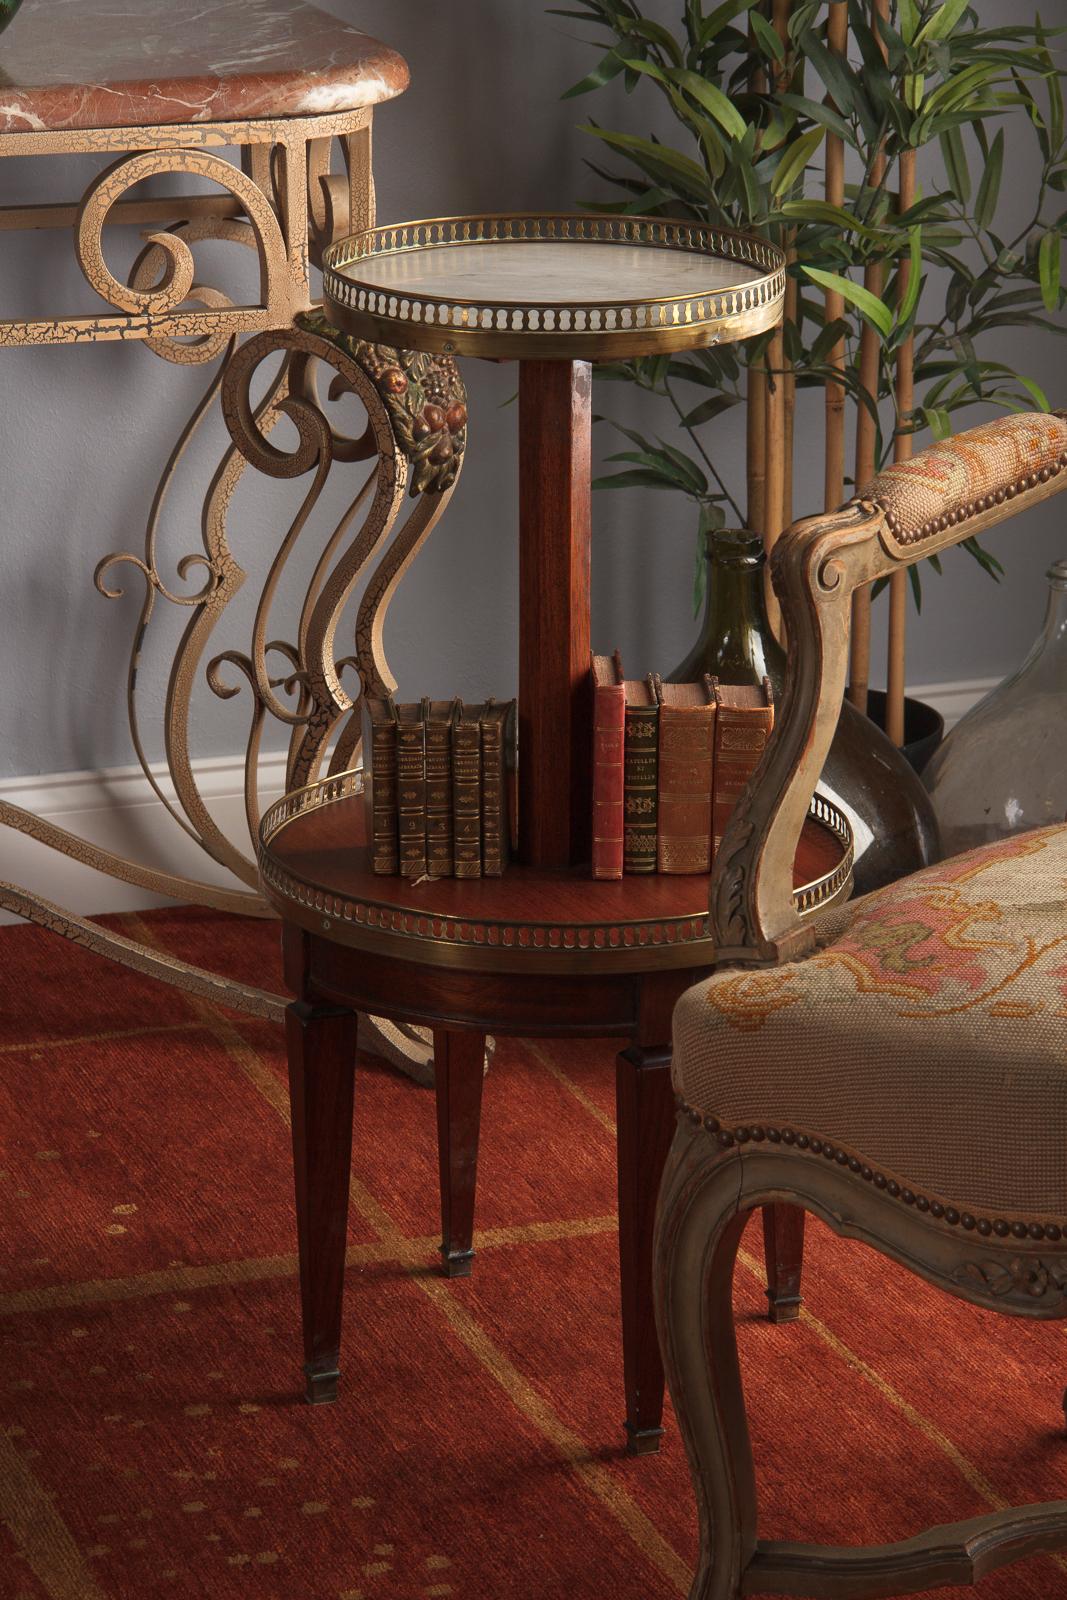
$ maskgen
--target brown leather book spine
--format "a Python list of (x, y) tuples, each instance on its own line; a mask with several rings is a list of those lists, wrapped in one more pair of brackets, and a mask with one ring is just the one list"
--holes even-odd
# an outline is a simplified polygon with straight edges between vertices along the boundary
[(725, 685), (720, 688), (716, 723), (712, 821), (713, 859), (718, 850), (730, 818), (763, 753), (773, 727), (774, 713), (772, 691), (767, 681), (762, 688), (747, 687), (740, 689)]
[(426, 814), (426, 872), (432, 879), (454, 876), (451, 735), (452, 702), (435, 702), (430, 706), (425, 727)]
[(397, 743), (397, 718), (392, 699), (374, 698), (367, 702), (366, 724), (369, 729), (369, 741), (371, 752), (371, 768), (369, 784), (372, 863), (374, 873), (380, 875), (396, 875), (399, 870), (398, 826)]
[(618, 653), (613, 658), (593, 656), (592, 668), (594, 702), (593, 721), (592, 848), (592, 876), (597, 879), (622, 878), (624, 861), (624, 771), (625, 691)]
[(659, 872), (671, 874), (696, 874), (709, 872), (711, 861), (712, 781), (716, 707), (714, 703), (698, 706), (659, 705), (659, 803), (657, 856)]
[(457, 709), (452, 726), (452, 768), (454, 871), (457, 878), (482, 877), (481, 805), (481, 734), (477, 714), (465, 719), (461, 704)]
[(654, 873), (657, 869), (658, 819), (659, 706), (652, 705), (626, 706), (624, 750), (624, 872), (629, 873)]
[(482, 810), (482, 869), (485, 876), (502, 876), (508, 857), (508, 817), (506, 783), (505, 728), (510, 706), (488, 705), (480, 723), (482, 776), (481, 790)]
[(406, 878), (420, 878), (426, 875), (426, 792), (425, 769), (425, 726), (420, 714), (420, 707), (400, 706), (397, 734), (398, 836), (401, 875)]

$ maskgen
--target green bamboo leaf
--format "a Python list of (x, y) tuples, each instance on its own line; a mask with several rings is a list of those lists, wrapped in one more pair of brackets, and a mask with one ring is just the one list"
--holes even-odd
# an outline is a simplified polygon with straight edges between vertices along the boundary
[(757, 40), (761, 45), (765, 54), (780, 63), (784, 63), (786, 56), (785, 47), (778, 33), (758, 11), (753, 11), (750, 17), (750, 24)]
[(847, 116), (852, 112), (855, 106), (858, 87), (855, 76), (847, 63), (826, 47), (813, 31), (807, 31), (799, 41), (804, 54), (811, 61), (818, 75), (829, 92), (839, 112)]
[(584, 124), (579, 130), (593, 135), (636, 161), (654, 178), (663, 176), (664, 169), (683, 182), (691, 193), (705, 197), (711, 196), (707, 174), (697, 162), (670, 147), (642, 137), (615, 132), (600, 128), (593, 124)]
[(919, 45), (945, 39), (951, 34), (968, 9), (970, 0), (943, 0), (945, 1), (920, 29), (914, 40), (915, 44)]
[(780, 96), (782, 104), (805, 115), (811, 120), (821, 125), (851, 146), (856, 147), (856, 140), (851, 126), (833, 107), (800, 94), (785, 93)]
[(633, 469), (608, 476), (600, 477), (593, 480), (591, 487), (598, 490), (637, 487), (653, 488), (678, 492), (679, 485), (676, 480), (648, 470)]
[(789, 190), (797, 180), (802, 177), (812, 158), (824, 139), (825, 129), (816, 127), (798, 138), (787, 148), (777, 166), (771, 187), (773, 195), (778, 195)]
[(909, 265), (907, 287), (897, 315), (897, 326), (901, 331), (908, 327), (917, 307), (922, 286), (922, 231), (920, 227), (915, 227), (909, 231)]
[(583, 79), (564, 92), (561, 98), (565, 100), (585, 94), (601, 87), (619, 74), (624, 68), (624, 62), (614, 49), (606, 54), (598, 65)]
[(1044, 391), (1036, 381), (1020, 373), (1012, 373), (1014, 380), (1022, 386), (1035, 402), (1040, 410), (1048, 413), (1051, 409), (1049, 401)]
[(727, 394), (716, 394), (703, 401), (682, 419), (685, 428), (695, 428), (739, 403), (739, 396)]
[(914, 42), (920, 23), (920, 15), (915, 0), (900, 0), (899, 7), (899, 17), (902, 37), (905, 44), (910, 46)]
[(1043, 237), (1039, 249), (1038, 260), (1040, 284), (1045, 308), (1051, 312), (1058, 309), (1060, 297), (1061, 279), (1061, 237), (1058, 231), (1050, 229)]
[(628, 24), (630, 32), (662, 48), (674, 63), (680, 64), (684, 56), (677, 41), (667, 27), (644, 17), (638, 20), (630, 20)]
[(947, 174), (952, 191), (963, 205), (968, 205), (971, 192), (970, 176), (962, 141), (958, 128), (950, 128), (940, 134), (940, 141)]
[(868, 289), (846, 277), (802, 264), (804, 273), (821, 287), (837, 291), (865, 317), (887, 340), (892, 333), (893, 317), (888, 307)]
[(672, 81), (698, 101), (733, 138), (743, 140), (747, 130), (747, 124), (734, 105), (722, 91), (696, 73), (678, 68), (669, 70), (667, 75)]
[(999, 129), (990, 148), (975, 201), (975, 220), (980, 228), (988, 228), (995, 214), (1002, 176), (1004, 155), (1004, 129)]
[(704, 21), (701, 29), (700, 40), (701, 47), (705, 46), (728, 26), (739, 15), (749, 11), (759, 0), (724, 0)]

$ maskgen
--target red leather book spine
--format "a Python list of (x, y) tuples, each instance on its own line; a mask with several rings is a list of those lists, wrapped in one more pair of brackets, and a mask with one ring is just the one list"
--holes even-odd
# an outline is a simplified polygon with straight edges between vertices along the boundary
[(592, 876), (599, 879), (621, 878), (623, 874), (624, 846), (624, 780), (625, 690), (622, 682), (611, 684), (597, 683), (594, 694), (594, 745), (592, 827)]

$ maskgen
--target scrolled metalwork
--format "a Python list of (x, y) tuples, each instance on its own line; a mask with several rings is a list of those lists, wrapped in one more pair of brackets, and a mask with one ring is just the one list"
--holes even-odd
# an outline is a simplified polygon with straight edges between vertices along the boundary
[[(193, 337), (188, 356), (169, 359), (208, 360), (219, 353), (219, 339), (233, 334), (233, 327), (223, 327), (210, 312), (234, 307), (228, 298), (194, 285), (195, 267), (191, 246), (200, 231), (175, 229), (152, 233), (129, 282), (124, 283), (111, 272), (105, 257), (103, 235), (111, 210), (132, 187), (148, 178), (171, 172), (208, 179), (223, 187), (241, 207), (259, 253), (261, 306), (257, 307), (273, 325), (287, 320), (291, 297), (286, 245), (279, 220), (265, 192), (236, 166), (210, 151), (191, 149), (158, 149), (120, 157), (89, 187), (79, 206), (75, 228), (75, 253), (87, 281), (110, 306), (129, 315), (149, 318), (146, 335), (153, 338), (152, 320), (172, 316), (191, 298), (203, 307), (205, 315), (189, 312), (165, 337), (168, 345), (183, 333)], [(159, 267), (154, 283), (145, 282), (152, 266)]]

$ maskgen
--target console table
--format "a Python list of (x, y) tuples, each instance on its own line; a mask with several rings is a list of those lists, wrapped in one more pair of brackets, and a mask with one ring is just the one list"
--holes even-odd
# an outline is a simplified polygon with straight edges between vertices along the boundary
[[(131, 643), (127, 696), (134, 749), (160, 800), (208, 855), (233, 874), (230, 888), (169, 874), (112, 854), (12, 804), (0, 801), (0, 823), (119, 880), (174, 899), (243, 914), (271, 914), (257, 888), (254, 858), (220, 830), (198, 785), (190, 707), (194, 684), (202, 672), (221, 698), (244, 691), (253, 703), (246, 766), (246, 812), (253, 835), (261, 814), (257, 770), (266, 723), (277, 719), (303, 749), (289, 776), (307, 782), (353, 707), (332, 654), (332, 629), (364, 562), (351, 558), (360, 532), (328, 529), (296, 638), (275, 640), (270, 610), (299, 533), (284, 539), (262, 590), (252, 640), (235, 649), (224, 638), (230, 603), (245, 581), (227, 512), (247, 463), (235, 446), (222, 462), (206, 497), (201, 548), (163, 558), (160, 514), (192, 437), (217, 401), (227, 372), (249, 337), (282, 352), (286, 362), (257, 411), (263, 437), (286, 415), (300, 414), (303, 438), (317, 428), (317, 490), (334, 460), (357, 461), (381, 451), (401, 492), (375, 508), (379, 543), (396, 531), (410, 461), (393, 433), (394, 413), (384, 412), (370, 440), (347, 440), (328, 425), (311, 374), (321, 342), (293, 333), (294, 319), (313, 303), (311, 269), (331, 240), (374, 222), (371, 138), (373, 107), (406, 89), (408, 68), (393, 49), (299, 0), (28, 0), (0, 39), (0, 158), (98, 155), (101, 169), (83, 194), (66, 203), (0, 206), (0, 231), (35, 230), (43, 251), (71, 250), (99, 305), (88, 313), (0, 319), (0, 348), (137, 340), (166, 362), (205, 367), (205, 396), (177, 442), (149, 517), (143, 550), (116, 553), (98, 565), (96, 586), (110, 596), (132, 580), (144, 585), (140, 624)], [(282, 1017), (286, 998), (230, 982), (68, 913), (21, 884), (0, 884), (0, 905), (154, 977), (276, 1020)], [(138, 677), (157, 611), (184, 607), (189, 621), (170, 666), (166, 697), (166, 757), (177, 800), (165, 795), (150, 765), (138, 713)], [(242, 304), (197, 275), (198, 246), (221, 240), (237, 258), (253, 263), (254, 294)], [(371, 1031), (365, 1043), (417, 1073), (429, 1048), (412, 1030), (387, 1024)], [(126, 278), (112, 272), (105, 247), (128, 228), (141, 229), (143, 246)], [(154, 194), (151, 180), (176, 176), (201, 192)], [(443, 510), (447, 492), (419, 511), (419, 538)], [(309, 618), (324, 589), (329, 597), (314, 629)], [(303, 734), (312, 719), (324, 737), (316, 747)], [(379, 628), (390, 594), (383, 593), (371, 626)]]

